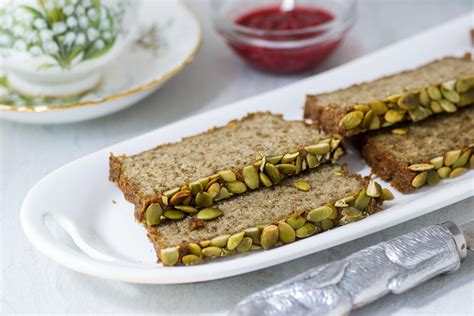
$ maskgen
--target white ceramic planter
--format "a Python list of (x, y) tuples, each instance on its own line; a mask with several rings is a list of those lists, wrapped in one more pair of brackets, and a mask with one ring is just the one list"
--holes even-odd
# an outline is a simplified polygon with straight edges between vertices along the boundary
[(0, 52), (7, 75), (8, 83), (11, 88), (29, 96), (63, 97), (77, 95), (95, 88), (100, 82), (104, 67), (114, 60), (132, 38), (138, 23), (137, 16), (140, 0), (80, 0), (7, 0), (0, 2)]

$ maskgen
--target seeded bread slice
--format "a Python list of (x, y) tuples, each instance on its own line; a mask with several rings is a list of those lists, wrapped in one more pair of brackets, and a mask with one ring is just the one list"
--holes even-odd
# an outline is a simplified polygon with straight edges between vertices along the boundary
[(363, 132), (389, 126), (404, 121), (420, 121), (435, 113), (450, 112), (456, 111), (457, 108), (474, 104), (474, 64), (469, 53), (462, 58), (448, 57), (438, 60), (415, 69), (336, 91), (317, 95), (307, 95), (304, 116), (319, 121), (326, 133), (337, 133), (344, 136), (351, 136)]
[(470, 107), (445, 116), (434, 117), (415, 125), (407, 125), (400, 129), (395, 129), (379, 131), (362, 135), (359, 145), (363, 157), (371, 167), (373, 172), (386, 181), (390, 182), (395, 188), (404, 193), (410, 192), (426, 184), (433, 185), (439, 182), (443, 178), (461, 176), (469, 167), (474, 168), (474, 159), (472, 155), (474, 144), (474, 108)]
[[(216, 207), (223, 212), (222, 216), (210, 221), (203, 221), (197, 226), (195, 217), (177, 221), (169, 220), (156, 226), (145, 225), (149, 238), (153, 244), (161, 261), (168, 265), (198, 263), (202, 260), (262, 248), (267, 249), (285, 243), (289, 243), (325, 230), (360, 219), (379, 210), (383, 199), (381, 195), (390, 200), (391, 194), (384, 189), (383, 193), (378, 185), (372, 183), (373, 187), (366, 191), (368, 180), (358, 175), (349, 173), (344, 166), (326, 165), (295, 177), (285, 179), (281, 185), (256, 191), (217, 203)], [(309, 191), (303, 191), (295, 188), (295, 181), (301, 183), (302, 181), (310, 185)], [(367, 197), (367, 193), (378, 197)]]
[[(184, 139), (180, 142), (162, 145), (147, 151), (131, 156), (110, 156), (110, 179), (122, 190), (126, 199), (135, 205), (135, 216), (139, 222), (145, 221), (147, 207), (153, 203), (163, 211), (181, 207), (180, 211), (167, 214), (188, 213), (195, 213), (198, 208), (210, 206), (213, 202), (263, 186), (269, 186), (279, 183), (282, 178), (298, 173), (306, 169), (317, 167), (320, 163), (337, 160), (342, 153), (341, 142), (337, 136), (331, 137), (321, 132), (317, 126), (307, 124), (302, 121), (286, 121), (279, 115), (268, 113), (252, 113), (240, 120), (233, 120), (225, 126), (211, 129), (204, 133)], [(156, 224), (160, 217), (155, 217), (151, 223)]]

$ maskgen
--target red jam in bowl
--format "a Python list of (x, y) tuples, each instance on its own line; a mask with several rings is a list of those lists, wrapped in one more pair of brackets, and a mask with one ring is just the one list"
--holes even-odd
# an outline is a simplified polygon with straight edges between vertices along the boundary
[[(289, 42), (291, 47), (271, 47), (271, 45), (262, 45), (234, 40), (229, 41), (230, 46), (242, 57), (252, 65), (257, 68), (265, 71), (277, 73), (291, 73), (305, 71), (313, 68), (329, 55), (337, 47), (343, 35), (323, 41), (319, 41), (301, 46), (297, 42), (322, 36), (323, 30), (310, 32), (295, 32), (298, 34), (286, 34), (282, 32), (278, 34), (270, 34), (263, 32), (257, 35), (244, 34), (250, 39), (256, 39), (273, 42)], [(258, 30), (268, 31), (291, 31), (314, 27), (331, 21), (335, 18), (332, 13), (320, 8), (304, 7), (298, 6), (289, 11), (284, 11), (279, 7), (264, 7), (247, 13), (237, 18), (234, 22), (239, 25)]]

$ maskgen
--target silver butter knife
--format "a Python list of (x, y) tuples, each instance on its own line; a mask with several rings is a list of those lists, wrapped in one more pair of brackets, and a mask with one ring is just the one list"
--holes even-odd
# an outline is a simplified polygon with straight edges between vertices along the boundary
[(370, 247), (355, 253), (344, 259), (326, 264), (303, 273), (293, 278), (259, 292), (252, 294), (240, 302), (231, 313), (231, 315), (346, 315), (353, 309), (363, 306), (389, 293), (402, 293), (439, 274), (452, 272), (458, 269), (462, 261), (467, 255), (467, 249), (474, 252), (474, 220), (459, 226), (452, 222), (448, 222), (438, 225), (433, 225), (419, 230)]

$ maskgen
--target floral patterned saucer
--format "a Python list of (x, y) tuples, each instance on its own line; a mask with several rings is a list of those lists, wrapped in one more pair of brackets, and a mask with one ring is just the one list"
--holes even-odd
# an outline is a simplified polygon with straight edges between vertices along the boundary
[(30, 97), (17, 92), (9, 87), (7, 78), (2, 70), (2, 61), (0, 58), (0, 118), (19, 122), (48, 124), (74, 122), (95, 118), (115, 112), (130, 106), (157, 90), (163, 83), (181, 70), (194, 59), (200, 47), (202, 40), (201, 27), (199, 22), (192, 12), (183, 4), (178, 1), (143, 1), (140, 11), (140, 24), (138, 34), (130, 46), (126, 48), (122, 54), (107, 67), (101, 82), (97, 88), (82, 95), (66, 98), (42, 98)]

